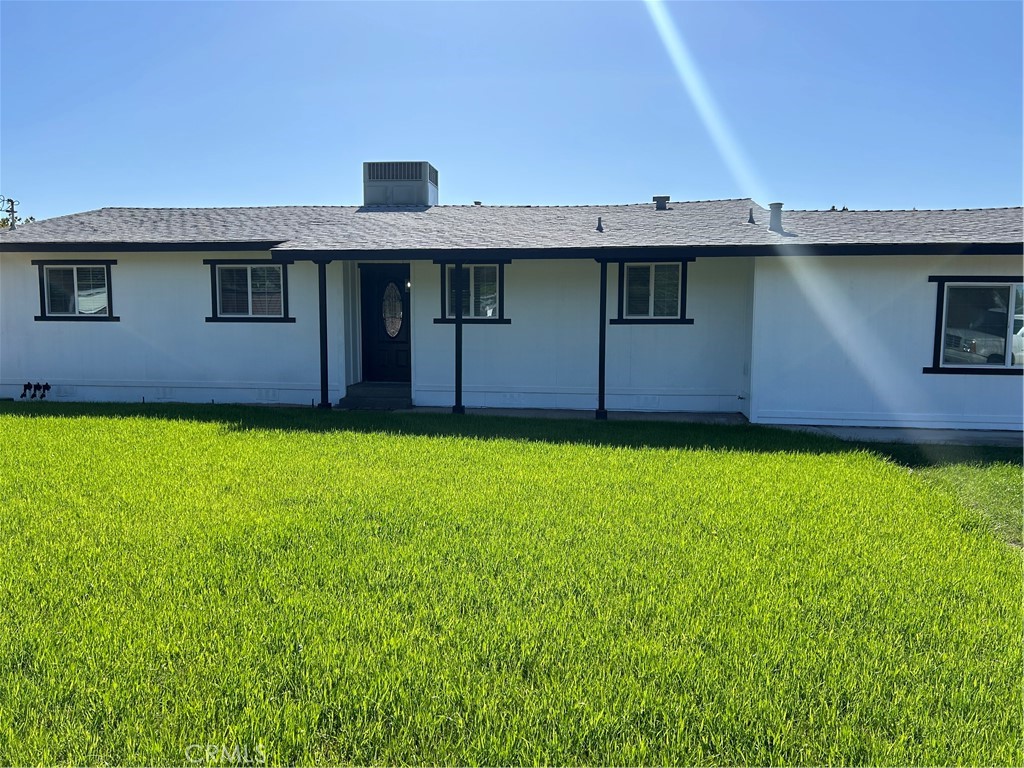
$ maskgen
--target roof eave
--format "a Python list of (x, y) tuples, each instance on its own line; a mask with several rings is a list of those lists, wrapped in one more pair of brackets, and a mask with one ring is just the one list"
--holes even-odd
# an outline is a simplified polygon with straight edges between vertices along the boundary
[(224, 252), (269, 251), (275, 259), (324, 261), (347, 260), (410, 261), (414, 260), (449, 261), (489, 258), (512, 259), (591, 259), (613, 261), (632, 258), (701, 257), (766, 257), (788, 255), (847, 256), (893, 255), (1024, 255), (1024, 242), (922, 243), (802, 243), (797, 240), (775, 244), (731, 245), (625, 246), (532, 248), (330, 249), (279, 248), (286, 240), (243, 241), (127, 242), (4, 242), (0, 239), (0, 253)]
[(776, 257), (787, 255), (845, 256), (930, 255), (1024, 255), (1024, 242), (966, 243), (857, 243), (807, 244), (795, 242), (781, 242), (776, 244), (740, 245), (626, 246), (535, 248), (362, 249), (318, 249), (274, 248), (270, 250), (275, 259), (323, 261), (348, 261), (365, 260), (388, 261), (461, 261), (487, 259), (503, 260), (570, 259), (594, 259), (600, 261), (638, 260), (655, 258)]
[(149, 242), (7, 242), (0, 240), (0, 253), (16, 253), (20, 252), (35, 253), (41, 252), (74, 253), (148, 252), (173, 252), (250, 251), (267, 251), (281, 244), (284, 240), (236, 241)]

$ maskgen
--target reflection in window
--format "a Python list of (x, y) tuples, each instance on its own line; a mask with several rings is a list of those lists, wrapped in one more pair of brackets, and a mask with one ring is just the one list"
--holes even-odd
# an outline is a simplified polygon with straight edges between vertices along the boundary
[(251, 267), (252, 296), (252, 315), (278, 316), (282, 314), (282, 271), (280, 266)]
[(1024, 287), (1020, 284), (954, 284), (946, 286), (944, 315), (942, 364), (946, 366), (993, 366), (1024, 365), (1024, 337), (1020, 336), (1024, 321)]
[[(462, 315), (466, 318), (486, 318), (495, 319), (499, 318), (499, 271), (497, 265), (467, 265), (462, 268), (462, 278), (464, 282), (462, 301)], [(447, 297), (446, 316), (450, 318), (455, 317), (456, 290), (454, 266), (448, 264), (446, 277), (447, 285)]]
[(46, 285), (46, 311), (48, 315), (69, 315), (106, 316), (108, 312), (108, 296), (106, 274), (106, 266), (71, 266), (45, 267)]
[(1015, 284), (1014, 289), (1013, 312), (1011, 346), (1011, 366), (1024, 366), (1024, 284)]

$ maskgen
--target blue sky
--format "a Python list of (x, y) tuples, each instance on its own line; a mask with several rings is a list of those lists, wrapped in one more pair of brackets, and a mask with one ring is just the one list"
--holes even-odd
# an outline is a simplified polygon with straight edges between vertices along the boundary
[[(1022, 4), (1018, 2), (679, 2), (664, 7), (694, 66), (691, 76), (706, 88), (703, 112), (697, 108), (644, 2), (0, 2), (0, 193), (21, 200), (20, 213), (40, 218), (106, 206), (360, 204), (363, 160), (429, 160), (439, 169), (442, 204), (601, 204), (648, 201), (658, 193), (676, 200), (753, 197), (762, 204), (780, 200), (789, 208), (929, 208), (1021, 205), (1022, 189)], [(721, 154), (724, 146), (736, 150), (731, 162)], [(708, 130), (709, 108), (719, 128)]]

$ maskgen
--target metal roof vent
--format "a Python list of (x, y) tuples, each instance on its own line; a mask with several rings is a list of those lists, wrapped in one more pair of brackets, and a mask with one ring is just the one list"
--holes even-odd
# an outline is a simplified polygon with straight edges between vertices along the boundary
[(438, 204), (438, 172), (430, 163), (423, 161), (412, 162), (363, 162), (364, 205), (370, 206), (377, 205), (431, 206)]
[(656, 205), (656, 210), (667, 210), (667, 205), (671, 196), (654, 196), (652, 198)]

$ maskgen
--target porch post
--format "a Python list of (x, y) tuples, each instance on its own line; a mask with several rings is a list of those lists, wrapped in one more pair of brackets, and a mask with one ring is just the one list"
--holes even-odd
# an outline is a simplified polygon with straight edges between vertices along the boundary
[(452, 409), (452, 414), (465, 414), (462, 395), (463, 329), (463, 297), (464, 293), (463, 276), (463, 264), (456, 262), (453, 269), (453, 277), (455, 292), (455, 373), (455, 403)]
[(607, 262), (602, 260), (600, 264), (599, 339), (598, 382), (598, 400), (595, 415), (596, 420), (607, 420), (607, 413), (605, 399), (606, 340), (607, 319)]
[(329, 399), (328, 386), (328, 350), (327, 327), (327, 290), (326, 269), (327, 261), (317, 261), (318, 273), (319, 317), (320, 365), (320, 378), (321, 398), (318, 408), (329, 409), (333, 406)]

